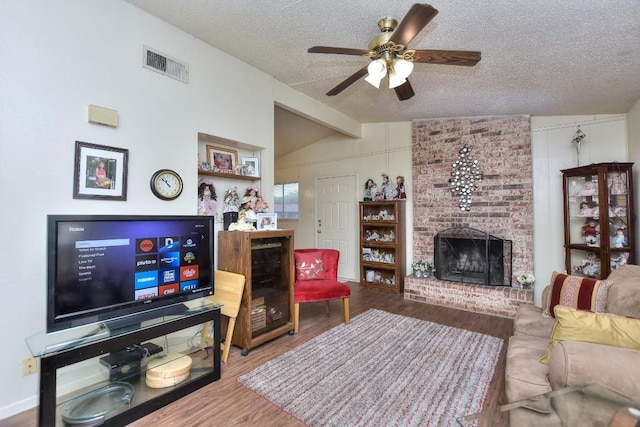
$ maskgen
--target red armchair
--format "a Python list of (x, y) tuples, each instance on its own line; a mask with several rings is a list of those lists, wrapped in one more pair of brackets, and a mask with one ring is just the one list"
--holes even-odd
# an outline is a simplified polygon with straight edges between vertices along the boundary
[(329, 300), (343, 299), (344, 323), (349, 325), (349, 301), (351, 290), (349, 286), (337, 280), (338, 264), (340, 253), (333, 249), (294, 249), (296, 273), (296, 278), (294, 286), (294, 333), (298, 333), (299, 323), (299, 303), (325, 301), (325, 310), (329, 314)]

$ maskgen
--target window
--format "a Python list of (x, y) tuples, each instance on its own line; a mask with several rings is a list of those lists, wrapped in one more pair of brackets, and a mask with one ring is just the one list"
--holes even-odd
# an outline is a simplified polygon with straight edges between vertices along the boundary
[(274, 187), (274, 210), (277, 214), (278, 218), (287, 219), (298, 219), (298, 185), (297, 181), (292, 183), (288, 183), (276, 184)]

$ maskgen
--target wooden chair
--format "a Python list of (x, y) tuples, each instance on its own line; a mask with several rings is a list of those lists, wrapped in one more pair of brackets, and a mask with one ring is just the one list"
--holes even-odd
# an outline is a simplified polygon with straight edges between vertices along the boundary
[[(214, 295), (206, 298), (215, 303), (221, 305), (221, 315), (228, 317), (228, 322), (226, 334), (224, 340), (221, 344), (222, 353), (221, 362), (226, 363), (228, 357), (237, 316), (240, 308), (245, 282), (245, 276), (238, 274), (215, 269), (215, 274)], [(209, 344), (213, 344), (213, 339), (208, 335), (211, 327), (211, 322), (206, 322), (203, 327), (201, 337), (201, 347), (204, 348)]]
[(294, 249), (296, 272), (296, 279), (294, 285), (294, 333), (298, 333), (299, 325), (299, 303), (325, 301), (325, 312), (329, 314), (329, 301), (335, 299), (342, 299), (345, 324), (349, 325), (349, 301), (351, 290), (349, 286), (337, 280), (338, 264), (340, 253), (334, 249)]

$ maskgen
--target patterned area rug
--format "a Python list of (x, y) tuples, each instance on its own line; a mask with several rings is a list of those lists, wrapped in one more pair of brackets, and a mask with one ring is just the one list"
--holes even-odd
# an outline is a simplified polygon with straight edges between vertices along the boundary
[(481, 411), (503, 342), (499, 338), (372, 309), (353, 318), (349, 327), (343, 324), (328, 331), (240, 377), (238, 381), (310, 426), (454, 426), (458, 416)]

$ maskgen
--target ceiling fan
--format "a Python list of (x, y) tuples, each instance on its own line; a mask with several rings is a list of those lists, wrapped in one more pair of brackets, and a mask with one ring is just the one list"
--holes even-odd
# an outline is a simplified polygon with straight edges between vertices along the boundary
[(321, 53), (368, 56), (372, 61), (325, 94), (329, 96), (337, 95), (356, 81), (368, 74), (365, 80), (377, 87), (385, 76), (389, 76), (389, 87), (394, 89), (399, 100), (407, 100), (416, 95), (407, 77), (412, 73), (414, 63), (426, 63), (450, 65), (473, 66), (481, 60), (481, 53), (477, 51), (467, 51), (407, 49), (408, 44), (439, 12), (429, 4), (414, 4), (399, 25), (396, 19), (388, 17), (380, 20), (378, 24), (381, 33), (370, 41), (367, 50), (359, 49), (321, 46), (315, 46), (308, 49), (308, 53)]

